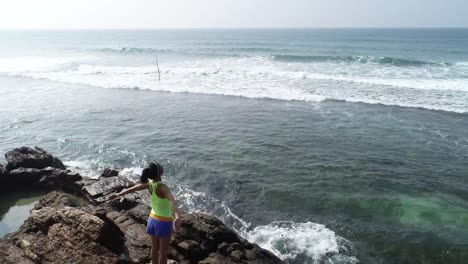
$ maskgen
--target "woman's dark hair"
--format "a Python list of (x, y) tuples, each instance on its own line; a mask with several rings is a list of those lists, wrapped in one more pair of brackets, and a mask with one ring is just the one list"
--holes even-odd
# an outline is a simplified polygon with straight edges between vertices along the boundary
[(148, 182), (148, 179), (152, 179), (153, 180), (160, 177), (164, 172), (163, 166), (156, 162), (151, 162), (147, 168), (143, 169), (140, 179), (141, 182), (144, 183)]

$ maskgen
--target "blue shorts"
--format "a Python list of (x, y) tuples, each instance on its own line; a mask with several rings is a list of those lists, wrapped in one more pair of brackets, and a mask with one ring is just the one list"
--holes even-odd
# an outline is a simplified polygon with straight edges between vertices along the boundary
[(147, 234), (151, 235), (155, 235), (157, 237), (164, 237), (171, 236), (173, 227), (173, 222), (171, 221), (164, 221), (155, 219), (155, 218), (150, 217), (149, 216), (146, 230)]

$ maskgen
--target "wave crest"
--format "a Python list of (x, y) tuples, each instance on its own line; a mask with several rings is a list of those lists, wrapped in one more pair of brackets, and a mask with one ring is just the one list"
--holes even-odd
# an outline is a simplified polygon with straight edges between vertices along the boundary
[(96, 50), (103, 52), (113, 53), (128, 54), (143, 54), (176, 53), (182, 54), (203, 55), (208, 55), (231, 56), (237, 56), (246, 55), (246, 53), (250, 53), (259, 52), (264, 53), (278, 51), (272, 48), (252, 47), (240, 47), (218, 48), (198, 48), (194, 49), (186, 48), (173, 48), (169, 49), (157, 48), (131, 47), (115, 47), (113, 48), (101, 48)]
[(301, 55), (273, 55), (272, 58), (277, 61), (294, 62), (322, 62), (345, 63), (371, 63), (385, 65), (390, 65), (403, 67), (418, 66), (451, 66), (451, 63), (441, 62), (433, 62), (414, 60), (410, 60), (397, 58), (387, 57), (360, 56), (325, 56), (317, 55), (319, 56)]
[(237, 56), (258, 56), (258, 54), (253, 55), (252, 53), (260, 53), (274, 61), (289, 62), (321, 62), (344, 63), (365, 63), (406, 67), (437, 66), (444, 67), (464, 65), (464, 63), (459, 63), (437, 62), (387, 57), (361, 56), (341, 55), (343, 56), (315, 55), (276, 54), (274, 52), (282, 51), (273, 48), (251, 47), (210, 48), (199, 48), (195, 49), (179, 48), (166, 49), (158, 48), (130, 47), (115, 47), (113, 48), (104, 48), (98, 49), (98, 51), (125, 54), (148, 54), (173, 53), (199, 55)]
[(149, 48), (129, 47), (116, 47), (112, 48), (102, 48), (97, 50), (102, 52), (119, 53), (128, 53), (132, 54), (133, 53), (148, 53), (152, 54), (161, 53), (166, 53), (171, 51), (172, 50), (164, 49)]

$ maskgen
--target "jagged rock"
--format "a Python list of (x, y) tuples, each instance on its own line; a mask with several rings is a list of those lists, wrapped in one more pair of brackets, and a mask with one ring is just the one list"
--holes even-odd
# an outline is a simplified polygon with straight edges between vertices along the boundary
[(207, 252), (204, 251), (201, 247), (199, 243), (193, 240), (186, 240), (177, 244), (177, 250), (183, 255), (185, 259), (189, 259), (193, 261), (197, 262), (205, 258)]
[(110, 211), (106, 216), (116, 224), (122, 231), (125, 235), (126, 240), (125, 243), (127, 250), (124, 254), (132, 261), (136, 263), (143, 263), (149, 261), (149, 252), (151, 244), (151, 241), (149, 237), (146, 233), (146, 229), (144, 225), (137, 222), (127, 215), (114, 211)]
[(133, 184), (127, 179), (123, 177), (118, 176), (116, 177), (104, 178), (89, 185), (84, 186), (83, 190), (91, 199), (95, 199), (99, 202), (104, 201), (104, 199), (98, 199), (97, 198), (105, 196), (111, 193), (119, 191)]
[(78, 173), (67, 170), (57, 169), (52, 167), (48, 167), (41, 170), (44, 176), (48, 176), (43, 178), (42, 177), (41, 182), (48, 181), (54, 182), (55, 185), (59, 182), (67, 183), (80, 181), (82, 178)]
[(42, 149), (38, 147), (33, 148), (25, 147), (20, 147), (22, 148), (17, 148), (6, 153), (5, 156), (7, 162), (6, 169), (8, 170), (12, 170), (23, 167), (24, 168), (29, 168), (42, 169), (48, 167), (52, 167), (61, 169), (65, 169), (64, 163), (57, 158), (48, 153)]
[(111, 177), (117, 176), (119, 175), (119, 171), (113, 169), (107, 168), (106, 168), (101, 175), (101, 176), (106, 178)]
[(219, 255), (213, 254), (207, 258), (197, 263), (202, 264), (231, 264), (234, 262), (231, 262), (223, 257)]
[[(232, 230), (228, 228), (218, 219), (204, 214), (194, 214), (190, 215), (183, 215), (182, 222), (182, 230), (174, 235), (174, 241), (194, 240), (200, 244), (206, 254), (204, 257), (208, 256), (210, 252), (215, 252), (219, 244), (223, 242), (231, 243), (240, 242), (238, 235)], [(171, 245), (176, 246), (172, 242)]]
[(17, 247), (16, 246), (0, 242), (0, 263), (5, 264), (34, 264), (34, 261), (29, 258), (28, 257), (24, 251)]
[(79, 174), (75, 172), (71, 172), (70, 170), (65, 170), (57, 169), (52, 167), (48, 167), (41, 170), (42, 177), (39, 180), (38, 185), (44, 187), (51, 189), (62, 189), (69, 192), (77, 193), (81, 193), (82, 189), (82, 185), (77, 183), (83, 179)]
[(84, 202), (78, 202), (79, 198), (78, 197), (74, 197), (71, 195), (59, 192), (53, 191), (46, 195), (41, 198), (34, 206), (34, 210), (38, 210), (47, 207), (59, 208), (67, 206), (68, 207), (78, 207), (82, 206)]
[[(29, 252), (31, 256), (35, 256), (33, 260), (40, 262), (51, 263), (115, 263), (123, 249), (123, 235), (117, 227), (113, 227), (111, 222), (106, 222), (98, 217), (75, 208), (67, 207), (61, 208), (43, 207), (42, 209), (32, 211), (31, 217), (26, 221), (30, 223), (22, 226), (29, 226), (31, 232), (26, 232), (20, 233), (21, 237), (17, 236), (13, 236), (13, 240), (19, 241), (20, 248), (25, 252)], [(22, 238), (29, 234), (27, 242), (23, 242)], [(5, 262), (8, 263), (17, 263), (15, 262)]]

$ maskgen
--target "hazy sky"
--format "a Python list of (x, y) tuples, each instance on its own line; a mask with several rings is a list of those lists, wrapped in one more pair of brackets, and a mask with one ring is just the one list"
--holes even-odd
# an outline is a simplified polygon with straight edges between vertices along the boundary
[(228, 0), (81, 0), (1, 0), (0, 5), (0, 29), (37, 28), (72, 29), (111, 28), (199, 28), (266, 27), (270, 28), (285, 27), (468, 27), (468, 0)]

